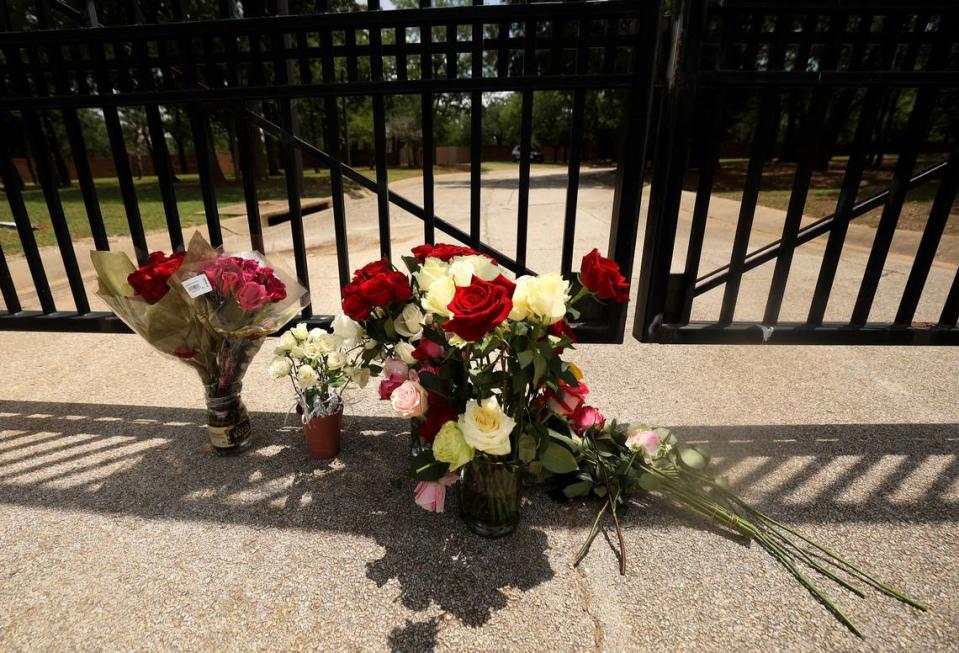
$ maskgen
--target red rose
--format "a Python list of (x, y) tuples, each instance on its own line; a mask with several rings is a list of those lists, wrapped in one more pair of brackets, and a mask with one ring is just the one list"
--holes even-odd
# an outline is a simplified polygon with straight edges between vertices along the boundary
[(176, 272), (182, 263), (185, 253), (177, 252), (167, 256), (161, 251), (150, 253), (147, 263), (128, 276), (128, 282), (133, 289), (150, 304), (154, 304), (162, 299), (169, 290), (168, 280), (172, 274)]
[(386, 273), (391, 271), (391, 265), (386, 259), (381, 259), (369, 263), (354, 272), (353, 280), (366, 280), (371, 279), (381, 273)]
[(572, 428), (581, 436), (588, 430), (595, 427), (601, 429), (605, 424), (605, 418), (597, 408), (583, 404), (570, 416)]
[[(566, 320), (561, 320), (548, 326), (548, 334), (558, 338), (566, 338), (572, 343), (576, 343), (577, 339), (574, 331)], [(560, 354), (564, 352), (565, 347), (555, 347), (555, 351)]]
[(394, 302), (402, 303), (412, 299), (412, 291), (410, 286), (410, 282), (408, 277), (402, 273), (397, 271), (393, 271), (385, 274), (392, 288)]
[(599, 254), (595, 248), (583, 258), (581, 270), (581, 283), (599, 298), (605, 300), (612, 300), (620, 303), (628, 301), (629, 284), (621, 273), (619, 266), (616, 262)]
[(486, 281), (474, 276), (470, 285), (457, 288), (449, 306), (454, 318), (444, 323), (444, 328), (469, 341), (475, 341), (480, 339), (499, 325), (505, 320), (512, 309), (512, 302), (505, 289), (500, 285)]
[(581, 381), (576, 385), (571, 385), (562, 380), (557, 391), (547, 387), (544, 397), (547, 401), (549, 409), (556, 414), (564, 416), (571, 416), (583, 405), (586, 397), (589, 393), (589, 389), (586, 383)]
[(412, 248), (411, 252), (417, 260), (421, 263), (425, 262), (426, 258), (430, 256), (433, 250), (433, 245), (427, 244), (423, 244)]
[(447, 262), (454, 257), (473, 255), (484, 255), (470, 247), (440, 243), (435, 245), (424, 244), (413, 248), (411, 251), (420, 263), (425, 262), (426, 258), (433, 257)]
[(285, 284), (273, 274), (270, 274), (266, 279), (265, 286), (269, 299), (269, 301), (274, 302), (280, 301), (286, 298), (287, 294)]
[(398, 387), (406, 380), (402, 378), (389, 378), (381, 381), (379, 385), (379, 396), (381, 400), (389, 400), (393, 391)]
[(418, 342), (416, 347), (412, 353), (413, 358), (419, 361), (434, 360), (439, 360), (443, 358), (445, 353), (444, 347), (424, 336)]
[(359, 284), (355, 282), (344, 287), (342, 291), (342, 306), (344, 313), (352, 319), (358, 321), (366, 320), (370, 316), (371, 308), (370, 304), (362, 297), (359, 291)]
[(501, 287), (505, 290), (508, 297), (512, 298), (516, 285), (502, 274), (500, 274), (490, 282)]
[(364, 300), (372, 306), (376, 307), (388, 305), (393, 300), (394, 294), (393, 285), (386, 274), (380, 274), (368, 279), (359, 282), (359, 293)]
[(425, 419), (419, 426), (419, 435), (425, 440), (429, 442), (433, 441), (438, 432), (447, 421), (454, 421), (458, 418), (458, 413), (448, 401), (442, 396), (432, 392), (428, 392), (428, 407)]

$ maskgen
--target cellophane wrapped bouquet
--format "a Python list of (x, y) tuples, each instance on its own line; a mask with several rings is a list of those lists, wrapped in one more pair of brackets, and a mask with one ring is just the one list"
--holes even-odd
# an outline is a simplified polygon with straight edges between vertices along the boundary
[(124, 253), (93, 251), (91, 255), (98, 277), (98, 294), (119, 318), (157, 350), (180, 360), (196, 370), (204, 387), (207, 407), (207, 430), (211, 445), (218, 451), (225, 453), (240, 451), (250, 446), (252, 435), (249, 417), (241, 397), (242, 381), (250, 362), (262, 345), (265, 338), (291, 320), (308, 300), (306, 290), (295, 278), (271, 264), (258, 252), (227, 253), (213, 247), (197, 232), (191, 240), (187, 251), (168, 254), (153, 252), (144, 266), (136, 267)]

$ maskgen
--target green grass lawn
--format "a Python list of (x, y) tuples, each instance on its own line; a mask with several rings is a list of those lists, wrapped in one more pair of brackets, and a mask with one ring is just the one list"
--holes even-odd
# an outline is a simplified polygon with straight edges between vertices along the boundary
[[(104, 225), (109, 235), (124, 235), (130, 233), (118, 182), (114, 177), (95, 180)], [(160, 192), (156, 177), (145, 177), (134, 181), (143, 226), (146, 232), (166, 229), (166, 221)], [(174, 188), (181, 222), (183, 228), (205, 223), (199, 183), (197, 174), (181, 175)], [(39, 187), (31, 184), (22, 193), (32, 223), (39, 228), (33, 232), (39, 246), (56, 244), (43, 193)], [(60, 189), (60, 199), (67, 218), (71, 235), (74, 240), (92, 236), (78, 183), (74, 182), (71, 188)], [(329, 172), (308, 170), (304, 173), (304, 197), (329, 196)], [(230, 179), (215, 188), (219, 207), (242, 203), (244, 199), (242, 187), (238, 181)], [(257, 183), (258, 199), (263, 200), (288, 197), (284, 178), (271, 178)], [(0, 227), (0, 245), (7, 254), (22, 251), (17, 229)], [(396, 168), (388, 170), (388, 177), (391, 182), (422, 175), (420, 169)], [(0, 221), (13, 221), (8, 202), (0, 202)], [(463, 171), (462, 167), (437, 167), (435, 173), (440, 174)], [(351, 190), (358, 187), (348, 180), (345, 185)], [(372, 178), (375, 172), (363, 170)]]

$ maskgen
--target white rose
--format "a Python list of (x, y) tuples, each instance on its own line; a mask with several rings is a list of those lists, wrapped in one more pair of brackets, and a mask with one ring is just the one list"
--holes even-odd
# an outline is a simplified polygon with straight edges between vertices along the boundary
[(463, 257), (461, 257), (452, 261), (448, 272), (448, 276), (452, 277), (457, 287), (469, 286), (476, 271), (472, 262)]
[(408, 365), (413, 365), (417, 362), (412, 354), (415, 349), (413, 345), (407, 342), (403, 342), (401, 341), (394, 346), (394, 350), (397, 356), (398, 356)]
[(333, 351), (326, 354), (326, 363), (328, 368), (332, 370), (337, 370), (343, 367), (347, 361), (345, 357), (340, 351)]
[(307, 365), (303, 365), (297, 371), (297, 380), (301, 388), (307, 389), (316, 385), (319, 379), (318, 375), (314, 369)]
[(514, 292), (512, 298), (512, 308), (508, 317), (512, 320), (517, 321), (524, 320), (528, 317), (530, 313), (527, 295), (529, 282), (535, 277), (525, 275), (516, 279)]
[(413, 275), (416, 280), (419, 290), (424, 293), (428, 291), (436, 281), (446, 277), (449, 266), (449, 264), (436, 257), (427, 257), (425, 261), (417, 272)]
[(298, 343), (294, 335), (288, 331), (283, 333), (276, 348), (274, 349), (274, 353), (278, 355), (282, 355), (291, 351)]
[(467, 262), (471, 264), (473, 268), (473, 274), (486, 281), (491, 281), (501, 274), (502, 270), (487, 257), (480, 255), (467, 255), (469, 256), (458, 257), (456, 260)]
[(446, 277), (438, 280), (434, 283), (422, 301), (423, 308), (427, 311), (443, 317), (451, 317), (452, 314), (447, 305), (452, 301), (456, 288), (454, 281), (451, 277)]
[(302, 346), (297, 345), (288, 353), (294, 360), (301, 361), (305, 356), (305, 352)]
[(301, 323), (293, 327), (290, 331), (297, 340), (297, 341), (302, 342), (308, 339), (309, 335), (309, 331), (307, 326), (305, 323)]
[(525, 284), (524, 293), (524, 299), (530, 315), (544, 325), (550, 325), (562, 319), (567, 311), (567, 303), (569, 299), (569, 282), (557, 273), (546, 273), (531, 279)]
[(408, 303), (404, 307), (400, 314), (394, 321), (394, 326), (398, 334), (415, 341), (422, 336), (424, 316), (421, 310), (413, 303)]
[(370, 369), (361, 367), (361, 368), (350, 367), (345, 370), (347, 375), (351, 381), (357, 384), (359, 388), (364, 388), (367, 384), (370, 378)]
[(276, 357), (269, 367), (269, 372), (274, 379), (279, 379), (288, 376), (292, 370), (292, 365), (289, 359), (285, 357)]
[(324, 353), (318, 343), (309, 341), (300, 346), (305, 357), (312, 359), (317, 359)]
[(316, 343), (322, 353), (328, 353), (339, 349), (338, 337), (328, 333), (324, 333), (316, 339)]
[(476, 449), (492, 455), (507, 455), (511, 452), (510, 439), (510, 434), (515, 426), (515, 421), (503, 412), (496, 398), (491, 396), (480, 403), (472, 399), (467, 404), (465, 412), (458, 419), (458, 424), (463, 433), (466, 443)]
[(334, 317), (332, 324), (333, 330), (333, 334), (343, 342), (345, 346), (350, 347), (354, 346), (363, 335), (363, 331), (362, 327), (348, 316), (344, 314), (339, 314)]

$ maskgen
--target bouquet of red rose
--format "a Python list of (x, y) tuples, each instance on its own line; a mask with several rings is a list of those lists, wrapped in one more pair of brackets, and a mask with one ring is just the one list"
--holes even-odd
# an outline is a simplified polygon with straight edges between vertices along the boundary
[(306, 290), (290, 275), (267, 263), (259, 253), (252, 252), (229, 255), (211, 247), (199, 234), (194, 234), (187, 251), (166, 255), (161, 252), (151, 253), (146, 264), (138, 268), (122, 253), (96, 251), (91, 253), (99, 284), (98, 294), (126, 324), (159, 351), (183, 361), (197, 371), (206, 390), (208, 433), (212, 445), (220, 452), (240, 451), (250, 446), (252, 434), (248, 414), (240, 396), (243, 377), (252, 358), (259, 350), (266, 336), (280, 328), (297, 314), (306, 299)]

